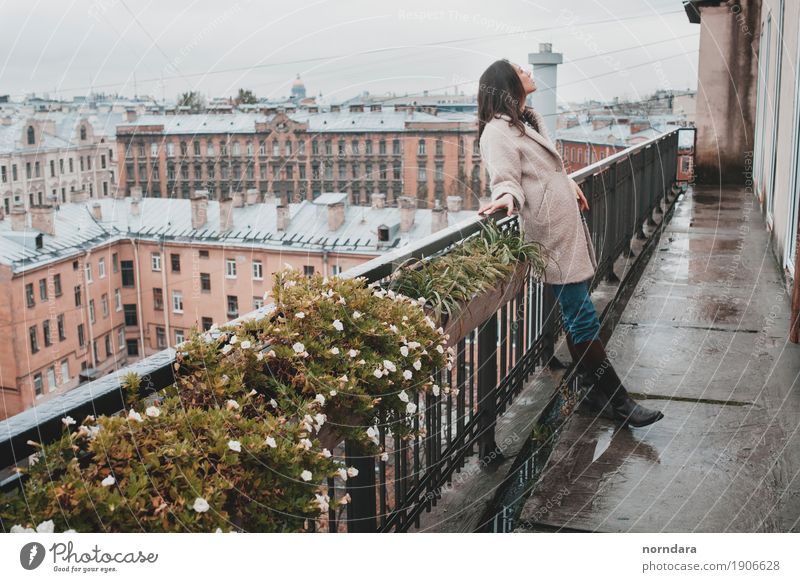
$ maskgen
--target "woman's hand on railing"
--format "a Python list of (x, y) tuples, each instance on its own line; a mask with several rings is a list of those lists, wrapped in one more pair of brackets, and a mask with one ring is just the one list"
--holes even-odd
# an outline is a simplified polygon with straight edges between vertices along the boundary
[(588, 202), (580, 187), (575, 180), (572, 180), (573, 186), (576, 192), (576, 196), (578, 201), (579, 208), (581, 211), (590, 209), (589, 208)]
[(509, 193), (505, 193), (497, 199), (479, 208), (478, 214), (488, 216), (499, 210), (505, 209), (507, 212), (507, 216), (511, 216), (515, 209), (515, 204), (513, 196)]

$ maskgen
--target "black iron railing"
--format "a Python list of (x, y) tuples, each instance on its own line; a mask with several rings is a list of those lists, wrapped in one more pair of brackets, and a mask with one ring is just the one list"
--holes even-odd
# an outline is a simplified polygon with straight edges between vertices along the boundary
[[(378, 439), (389, 454), (385, 461), (363, 453), (353, 443), (342, 444), (347, 463), (359, 469), (358, 475), (345, 483), (328, 482), (332, 499), (347, 490), (352, 499), (339, 516), (331, 511), (322, 527), (330, 531), (407, 531), (438, 502), (441, 491), (471, 456), (478, 454), (488, 464), (502, 452), (495, 444), (494, 425), (534, 371), (550, 359), (561, 327), (560, 315), (549, 287), (529, 277), (516, 294), (456, 344), (456, 361), (451, 370), (440, 370), (440, 383), (455, 390), (416, 402), (423, 434), (407, 442), (397, 443), (380, 427)], [(598, 268), (592, 287), (605, 278), (613, 278), (612, 264), (621, 253), (629, 253), (631, 238), (644, 236), (643, 225), (650, 222), (676, 175), (679, 131), (673, 131), (628, 149), (571, 175), (582, 187), (591, 206), (586, 216), (597, 254)], [(28, 441), (49, 442), (61, 435), (63, 417), (83, 418), (88, 414), (111, 414), (122, 410), (124, 401), (121, 385), (126, 373), (134, 371), (142, 378), (141, 397), (173, 384), (175, 350), (165, 350), (108, 376), (81, 386), (0, 423), (0, 467), (24, 466), (34, 450)], [(438, 232), (415, 243), (393, 251), (341, 274), (345, 277), (364, 277), (370, 282), (384, 282), (405, 260), (440, 255), (479, 231), (482, 218), (477, 217)], [(504, 228), (519, 229), (517, 217), (502, 217), (499, 212), (494, 218)], [(4, 490), (21, 484), (15, 474), (0, 483)], [(268, 307), (243, 317), (262, 317)]]

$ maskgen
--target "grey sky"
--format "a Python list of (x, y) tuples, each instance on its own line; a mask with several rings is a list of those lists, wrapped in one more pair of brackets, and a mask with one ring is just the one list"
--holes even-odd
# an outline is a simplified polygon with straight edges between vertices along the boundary
[(286, 95), (297, 72), (304, 78), (308, 93), (339, 101), (365, 91), (375, 94), (454, 90), (456, 82), (465, 93), (474, 93), (480, 73), (494, 59), (504, 57), (524, 63), (540, 42), (553, 42), (554, 50), (564, 53), (565, 64), (559, 69), (560, 100), (606, 99), (616, 96), (640, 97), (658, 88), (695, 88), (699, 26), (688, 23), (680, 0), (648, 0), (640, 2), (617, 0), (462, 0), (443, 2), (416, 0), (397, 3), (361, 0), (242, 0), (224, 1), (121, 0), (0, 0), (0, 94), (9, 93), (16, 97), (31, 92), (65, 95), (86, 94), (91, 89), (133, 95), (135, 73), (137, 93), (172, 99), (181, 91), (195, 89), (212, 96), (234, 94), (239, 87), (251, 88), (258, 96), (280, 97)]

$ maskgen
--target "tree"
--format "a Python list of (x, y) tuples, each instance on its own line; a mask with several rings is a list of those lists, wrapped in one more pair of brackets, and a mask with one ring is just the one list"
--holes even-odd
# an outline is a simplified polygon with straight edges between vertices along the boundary
[(201, 94), (196, 91), (188, 91), (180, 94), (178, 98), (178, 107), (186, 106), (193, 110), (203, 109), (204, 104), (204, 100)]
[(249, 104), (254, 104), (258, 101), (255, 95), (251, 90), (241, 88), (238, 90), (238, 94), (234, 101), (236, 105)]

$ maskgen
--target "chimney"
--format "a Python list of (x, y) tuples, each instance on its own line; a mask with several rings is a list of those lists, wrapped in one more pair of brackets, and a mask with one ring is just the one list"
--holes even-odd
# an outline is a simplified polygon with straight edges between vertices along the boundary
[(462, 210), (462, 202), (463, 200), (461, 196), (447, 196), (447, 208), (449, 212), (458, 212)]
[(220, 233), (228, 233), (233, 227), (233, 198), (224, 198), (219, 201), (220, 225)]
[(91, 211), (93, 217), (98, 221), (102, 221), (102, 207), (100, 203), (96, 202), (92, 204)]
[(142, 188), (139, 186), (135, 186), (130, 188), (130, 194), (131, 198), (137, 200), (141, 200), (143, 196)]
[(447, 227), (448, 225), (448, 212), (446, 208), (442, 207), (438, 198), (435, 202), (435, 206), (431, 211), (431, 233), (437, 232)]
[(75, 190), (70, 193), (70, 201), (74, 203), (85, 202), (89, 197), (87, 192), (84, 188), (79, 190)]
[(129, 123), (134, 123), (137, 119), (137, 114), (136, 110), (131, 108), (132, 109), (127, 109), (125, 113), (125, 121)]
[(233, 207), (240, 208), (244, 206), (245, 199), (244, 198), (244, 193), (238, 191), (232, 193), (232, 197)]
[(25, 231), (27, 226), (26, 213), (24, 206), (20, 204), (15, 204), (11, 209), (10, 213), (11, 219), (11, 226), (13, 231)]
[(400, 208), (400, 232), (408, 232), (411, 228), (414, 222), (415, 214), (417, 203), (415, 198), (407, 196), (401, 196), (398, 200)]
[(259, 190), (253, 188), (246, 191), (246, 203), (249, 207), (249, 205), (253, 205), (259, 202), (260, 195)]
[(344, 202), (337, 202), (339, 203), (329, 204), (327, 208), (328, 220), (328, 227), (330, 232), (335, 232), (341, 227), (345, 219), (345, 206)]
[(208, 195), (208, 190), (196, 190), (191, 199), (191, 211), (192, 229), (199, 229), (206, 225), (207, 219)]
[(276, 208), (277, 228), (278, 232), (284, 232), (287, 230), (290, 220), (289, 208), (288, 205), (279, 204)]
[(371, 193), (371, 207), (379, 209), (381, 208), (385, 208), (386, 200), (386, 194), (382, 193), (377, 193)]
[(277, 200), (274, 192), (267, 192), (264, 197), (264, 203), (267, 204), (273, 204), (273, 205), (277, 203)]
[(55, 234), (55, 228), (54, 224), (55, 210), (53, 206), (49, 205), (36, 205), (30, 207), (29, 211), (31, 215), (31, 228), (38, 230), (51, 236)]
[(551, 139), (555, 139), (557, 111), (556, 104), (557, 80), (557, 68), (563, 61), (563, 55), (552, 51), (552, 43), (539, 43), (539, 53), (528, 53), (528, 62), (533, 65), (533, 71), (537, 89), (529, 99), (530, 103), (535, 110), (541, 114), (545, 121), (546, 130)]

